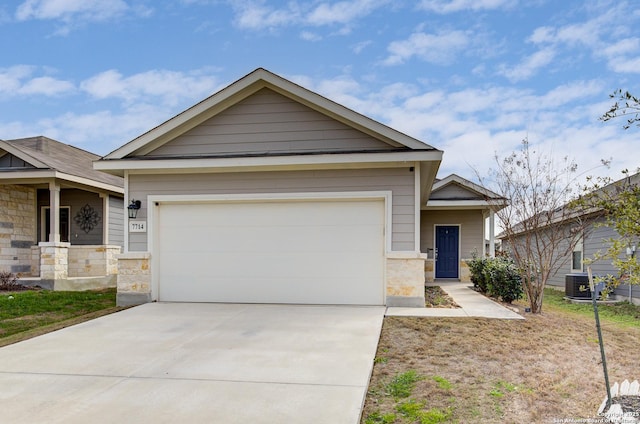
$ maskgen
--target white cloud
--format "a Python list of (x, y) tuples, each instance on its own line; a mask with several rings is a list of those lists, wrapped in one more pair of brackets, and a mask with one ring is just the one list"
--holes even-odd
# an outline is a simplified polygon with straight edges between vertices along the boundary
[(326, 2), (322, 3), (313, 9), (305, 18), (306, 22), (318, 26), (336, 24), (334, 23), (346, 24), (369, 14), (374, 10), (388, 3), (390, 0), (357, 0), (353, 1), (340, 1), (333, 3)]
[(57, 80), (51, 77), (46, 76), (44, 77), (37, 77), (28, 81), (22, 86), (18, 92), (21, 94), (32, 95), (40, 95), (51, 96), (68, 93), (73, 91), (75, 87), (71, 82), (67, 81)]
[(322, 40), (322, 36), (316, 33), (308, 31), (302, 31), (300, 34), (301, 39), (308, 41), (312, 41), (313, 42)]
[(442, 14), (457, 12), (467, 10), (475, 11), (482, 10), (491, 10), (505, 8), (512, 8), (518, 4), (518, 0), (422, 0), (419, 6), (422, 9)]
[(422, 32), (413, 33), (408, 39), (400, 41), (395, 41), (390, 43), (387, 49), (391, 54), (382, 62), (387, 65), (397, 65), (401, 64), (415, 56), (420, 58), (425, 61), (436, 64), (444, 65), (449, 64), (455, 60), (456, 55), (470, 44), (469, 38), (465, 32), (457, 30), (446, 32), (443, 31), (436, 34), (430, 34)]
[(15, 14), (17, 19), (22, 21), (31, 19), (52, 20), (60, 20), (67, 21), (75, 17), (77, 17), (83, 20), (100, 21), (123, 15), (130, 7), (122, 0), (27, 0), (18, 6)]
[[(640, 57), (637, 53), (640, 49), (640, 38), (627, 35), (637, 33), (633, 13), (629, 14), (629, 5), (625, 2), (620, 2), (614, 5), (606, 3), (597, 3), (584, 7), (593, 16), (583, 21), (556, 27), (550, 26), (544, 26), (536, 28), (528, 39), (531, 43), (542, 46), (538, 53), (539, 57), (530, 56), (534, 59), (538, 59), (538, 63), (544, 67), (548, 52), (552, 49), (564, 57), (577, 57), (585, 51), (589, 52), (594, 58), (606, 61), (608, 68), (617, 73), (639, 73)], [(503, 73), (514, 81), (524, 79), (536, 72), (528, 72), (527, 65), (531, 65), (531, 70), (535, 71), (535, 63), (524, 64), (511, 68), (503, 68)]]
[(541, 69), (551, 63), (556, 56), (556, 52), (554, 48), (548, 47), (537, 51), (523, 60), (520, 64), (510, 67), (503, 64), (498, 72), (503, 75), (513, 82), (525, 80), (533, 76)]
[(234, 21), (238, 28), (254, 30), (274, 30), (280, 28), (292, 26), (311, 26), (315, 27), (337, 25), (344, 26), (337, 34), (349, 34), (349, 26), (355, 21), (368, 15), (375, 10), (391, 2), (388, 0), (358, 0), (331, 2), (324, 1), (318, 4), (308, 3), (289, 2), (283, 7), (272, 6), (264, 0), (231, 0), (231, 4), (236, 14)]
[(300, 12), (294, 4), (290, 3), (288, 8), (282, 9), (278, 9), (265, 5), (264, 0), (255, 0), (251, 1), (245, 0), (233, 0), (232, 5), (236, 13), (234, 21), (239, 28), (246, 29), (257, 30), (288, 26), (300, 20)]
[(363, 51), (370, 45), (372, 44), (372, 41), (371, 40), (367, 40), (354, 44), (356, 45), (353, 45), (352, 49), (354, 53), (359, 54)]
[(208, 74), (205, 69), (186, 73), (163, 70), (154, 70), (136, 74), (126, 77), (116, 70), (107, 70), (80, 83), (80, 88), (92, 96), (98, 99), (118, 98), (129, 104), (136, 102), (150, 103), (159, 101), (163, 104), (170, 106), (177, 105), (186, 99), (197, 100), (212, 94), (217, 85), (216, 79)]
[(74, 84), (68, 81), (56, 79), (50, 76), (34, 76), (38, 70), (37, 67), (26, 65), (16, 65), (8, 68), (0, 69), (0, 92), (5, 96), (13, 97), (16, 96), (35, 96), (39, 95), (46, 96), (53, 96), (67, 94), (75, 90)]

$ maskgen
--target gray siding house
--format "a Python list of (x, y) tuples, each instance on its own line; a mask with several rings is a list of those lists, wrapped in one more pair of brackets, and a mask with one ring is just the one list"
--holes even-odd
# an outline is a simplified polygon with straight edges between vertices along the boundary
[[(442, 156), (442, 151), (359, 114), (264, 69), (257, 70), (93, 163), (95, 168), (125, 178), (125, 198), (141, 203), (136, 217), (124, 227), (125, 253), (119, 257), (118, 301), (121, 305), (155, 301), (339, 304), (424, 306), (425, 263), (428, 258), (422, 240), (422, 222), (433, 227), (435, 221), (428, 221), (430, 211), (446, 216), (448, 212), (428, 204)], [(451, 210), (444, 222), (462, 225), (465, 246), (484, 246), (480, 228), (484, 213), (468, 204), (460, 215)], [(478, 234), (477, 244), (466, 240)]]
[(124, 223), (123, 178), (95, 171), (91, 163), (100, 156), (41, 136), (15, 140), (0, 140), (0, 270), (16, 273), (23, 283), (59, 290), (86, 289), (116, 285), (117, 256), (124, 245)]
[[(615, 268), (610, 260), (601, 259), (596, 261), (593, 260), (598, 252), (605, 252), (608, 246), (608, 240), (615, 239), (619, 236), (614, 229), (605, 225), (605, 219), (601, 211), (590, 210), (588, 215), (584, 215), (584, 219), (588, 223), (577, 243), (573, 249), (569, 249), (570, 243), (568, 239), (564, 245), (560, 244), (558, 251), (562, 252), (559, 257), (559, 266), (553, 269), (547, 285), (561, 289), (565, 289), (567, 274), (586, 274), (587, 268), (585, 262), (589, 262), (594, 276), (604, 276), (608, 275), (619, 276), (620, 271)], [(623, 300), (628, 300), (630, 296), (633, 303), (640, 304), (640, 286), (631, 286), (621, 283), (611, 295), (612, 299)], [(571, 223), (561, 227), (558, 233), (565, 234), (567, 238), (573, 235), (570, 230)], [(630, 181), (633, 185), (640, 183), (640, 173), (632, 176)], [(617, 181), (600, 190), (607, 190), (621, 181)], [(504, 246), (508, 249), (508, 240), (503, 239)]]

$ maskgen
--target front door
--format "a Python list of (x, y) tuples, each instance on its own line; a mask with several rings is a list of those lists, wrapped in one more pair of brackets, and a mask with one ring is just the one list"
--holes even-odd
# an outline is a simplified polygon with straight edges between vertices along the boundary
[(459, 256), (459, 226), (436, 226), (436, 238), (435, 242), (437, 255), (436, 260), (436, 265), (435, 278), (458, 278)]

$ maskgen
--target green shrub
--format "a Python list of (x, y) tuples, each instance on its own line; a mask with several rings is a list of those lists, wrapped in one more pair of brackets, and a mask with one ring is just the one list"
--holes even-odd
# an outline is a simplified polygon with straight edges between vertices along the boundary
[(472, 260), (468, 262), (468, 266), (470, 270), (471, 276), (471, 280), (477, 290), (484, 293), (487, 292), (488, 286), (488, 276), (485, 271), (487, 266), (488, 258), (480, 257), (474, 252), (472, 256)]
[(480, 291), (494, 297), (500, 298), (505, 302), (510, 303), (518, 299), (522, 298), (523, 294), (522, 282), (520, 274), (517, 268), (511, 259), (506, 256), (501, 256), (493, 258), (481, 258), (474, 254), (472, 260), (468, 263), (471, 274), (471, 279), (475, 287)]
[(503, 302), (510, 303), (523, 297), (523, 293), (522, 280), (518, 269), (510, 258), (503, 256), (489, 259), (486, 271), (489, 277), (488, 288), (488, 295), (500, 298)]

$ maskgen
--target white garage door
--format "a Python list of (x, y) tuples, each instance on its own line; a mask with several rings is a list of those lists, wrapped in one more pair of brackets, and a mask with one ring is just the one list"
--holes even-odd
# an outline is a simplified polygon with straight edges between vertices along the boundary
[(384, 253), (384, 203), (380, 200), (316, 200), (298, 201), (214, 203), (161, 203), (157, 210), (158, 228), (155, 257), (158, 261), (158, 299), (163, 301), (265, 303), (342, 304), (380, 305), (384, 303), (383, 263)]

